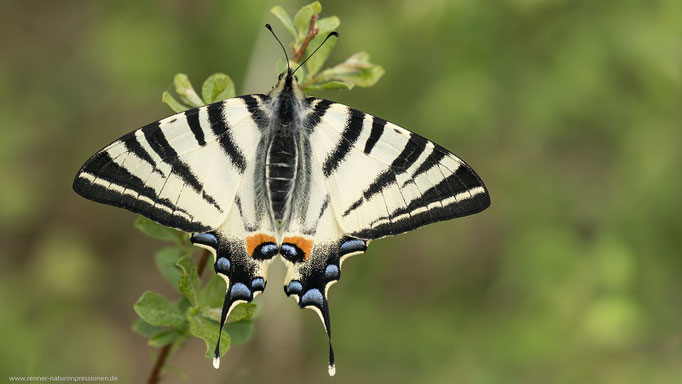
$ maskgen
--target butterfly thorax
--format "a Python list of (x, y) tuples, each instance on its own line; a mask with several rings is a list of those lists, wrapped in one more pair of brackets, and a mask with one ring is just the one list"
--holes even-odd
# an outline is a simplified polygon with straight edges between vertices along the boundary
[(296, 188), (299, 183), (299, 171), (302, 161), (301, 110), (305, 101), (292, 76), (288, 75), (282, 79), (273, 90), (271, 94), (273, 112), (267, 139), (264, 176), (269, 210), (272, 219), (277, 227), (285, 226), (291, 213)]

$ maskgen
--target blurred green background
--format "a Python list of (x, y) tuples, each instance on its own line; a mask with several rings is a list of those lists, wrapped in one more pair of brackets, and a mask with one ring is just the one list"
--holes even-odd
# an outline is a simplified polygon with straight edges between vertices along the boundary
[[(680, 203), (682, 150), (682, 2), (618, 0), (391, 1), (367, 0), (360, 2), (323, 1), (323, 16), (339, 15), (341, 36), (329, 63), (334, 64), (363, 49), (387, 72), (374, 88), (317, 93), (393, 121), (431, 139), (458, 154), (476, 169), (491, 190), (492, 206), (480, 215), (432, 225), (393, 239), (374, 242), (366, 253), (344, 264), (344, 278), (331, 292), (332, 322), (337, 361), (336, 383), (585, 383), (669, 383), (682, 381), (682, 225)], [(131, 130), (172, 113), (159, 99), (177, 72), (186, 72), (197, 86), (212, 72), (226, 72), (236, 81), (238, 93), (266, 93), (276, 80), (275, 63), (282, 53), (262, 25), (270, 21), (286, 43), (290, 37), (268, 10), (280, 4), (292, 15), (304, 2), (288, 1), (0, 1), (0, 354), (0, 378), (10, 375), (117, 375), (122, 383), (144, 381), (153, 363), (153, 349), (129, 329), (136, 316), (131, 306), (147, 288), (175, 297), (154, 266), (152, 253), (162, 245), (132, 229), (134, 214), (81, 199), (70, 188), (76, 171), (97, 149)], [(313, 311), (301, 311), (282, 292), (283, 266), (278, 262), (272, 267), (270, 289), (263, 294), (252, 340), (229, 351), (219, 371), (212, 369), (199, 339), (192, 340), (173, 359), (166, 383), (183, 382), (175, 371), (184, 371), (192, 383), (327, 382), (326, 339)]]

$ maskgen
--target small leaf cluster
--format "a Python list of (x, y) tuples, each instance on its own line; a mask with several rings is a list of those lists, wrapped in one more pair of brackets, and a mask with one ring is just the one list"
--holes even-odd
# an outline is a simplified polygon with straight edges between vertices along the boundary
[(224, 100), (236, 96), (234, 82), (228, 75), (221, 73), (216, 73), (208, 77), (204, 82), (201, 89), (201, 98), (194, 89), (187, 75), (180, 73), (175, 75), (173, 83), (175, 90), (181, 102), (180, 102), (168, 91), (163, 92), (161, 101), (165, 103), (176, 112), (182, 112), (189, 109), (194, 108)]
[[(226, 288), (225, 282), (216, 274), (212, 274), (207, 283), (202, 285), (192, 254), (196, 249), (190, 242), (187, 234), (161, 225), (140, 216), (135, 223), (135, 227), (150, 237), (169, 242), (173, 245), (165, 248), (155, 254), (156, 266), (170, 285), (182, 295), (180, 299), (172, 301), (157, 293), (150, 291), (143, 293), (133, 307), (140, 318), (132, 325), (135, 331), (149, 338), (149, 345), (156, 347), (172, 346), (171, 351), (175, 351), (192, 336), (202, 339), (207, 344), (206, 356), (211, 357), (218, 336), (220, 315)], [(230, 314), (222, 333), (220, 348), (221, 356), (225, 354), (231, 345), (238, 345), (248, 340), (252, 331), (252, 319), (256, 306), (250, 303), (237, 306)]]
[[(370, 62), (369, 54), (365, 52), (360, 52), (353, 55), (344, 62), (333, 67), (321, 70), (337, 42), (336, 38), (331, 38), (307, 61), (297, 74), (302, 90), (344, 89), (351, 89), (356, 86), (363, 87), (371, 87), (382, 77), (385, 72), (384, 68)], [(288, 13), (281, 6), (276, 6), (271, 9), (271, 13), (277, 17), (294, 39), (292, 46), (294, 55), (290, 66), (294, 68), (317, 49), (330, 32), (337, 30), (340, 24), (339, 18), (334, 16), (319, 18), (323, 6), (317, 1), (303, 7), (297, 12), (292, 20)], [(286, 64), (282, 59), (277, 66), (278, 72), (283, 72), (286, 68)]]

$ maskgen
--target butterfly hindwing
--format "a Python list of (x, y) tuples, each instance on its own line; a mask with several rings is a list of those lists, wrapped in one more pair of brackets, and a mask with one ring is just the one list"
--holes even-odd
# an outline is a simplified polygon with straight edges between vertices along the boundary
[(330, 197), (325, 183), (322, 169), (314, 156), (310, 156), (311, 166), (309, 171), (310, 181), (308, 193), (296, 209), (297, 214), (292, 217), (288, 230), (284, 233), (280, 247), (280, 255), (288, 268), (284, 283), (285, 293), (296, 300), (300, 308), (311, 309), (318, 314), (327, 334), (329, 343), (329, 372), (332, 376), (335, 371), (334, 356), (331, 341), (331, 329), (328, 296), (329, 288), (340, 279), (342, 262), (348, 257), (366, 251), (367, 241), (347, 236), (339, 226), (330, 201)]
[(430, 223), (468, 215), (482, 211), (489, 206), (490, 201), (486, 188), (478, 176), (467, 164), (442, 147), (412, 132), (384, 120), (346, 106), (320, 99), (308, 99), (317, 116), (317, 124), (311, 127), (310, 140), (315, 156), (319, 159), (340, 226), (347, 235), (365, 239), (375, 239), (402, 233)]
[[(212, 252), (215, 272), (226, 282), (226, 291), (220, 321), (221, 332), (226, 320), (230, 313), (238, 304), (251, 302), (256, 296), (264, 291), (267, 281), (267, 270), (273, 258), (278, 253), (278, 249), (273, 228), (267, 226), (267, 221), (262, 221), (263, 226), (258, 228), (250, 228), (246, 226), (240, 209), (233, 209), (224, 224), (215, 231), (204, 233), (194, 233), (191, 238), (194, 245), (207, 249)], [(220, 333), (214, 351), (213, 367), (218, 368), (220, 364)], [(253, 204), (253, 198), (244, 200), (244, 196), (240, 196), (239, 206)]]

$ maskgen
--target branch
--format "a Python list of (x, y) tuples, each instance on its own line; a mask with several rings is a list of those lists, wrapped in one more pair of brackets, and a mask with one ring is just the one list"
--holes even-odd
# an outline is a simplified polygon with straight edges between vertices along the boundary
[(309, 28), (306, 36), (299, 50), (294, 49), (294, 56), (292, 60), (293, 62), (298, 63), (302, 60), (308, 45), (317, 34), (319, 30), (315, 24), (318, 18), (317, 14), (311, 17)]
[[(173, 343), (171, 343), (162, 347), (158, 355), (147, 382), (149, 384), (156, 384), (160, 382), (161, 376), (161, 372), (165, 365), (170, 353)], [(210, 251), (205, 250), (202, 254), (199, 262), (197, 266), (197, 272), (200, 278), (205, 267), (208, 262), (210, 255)]]

